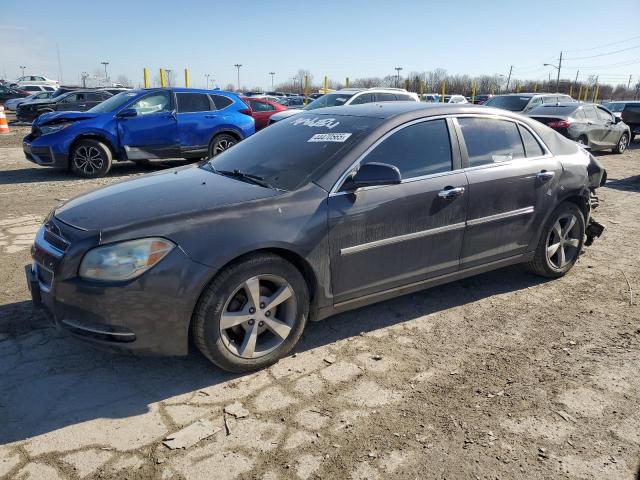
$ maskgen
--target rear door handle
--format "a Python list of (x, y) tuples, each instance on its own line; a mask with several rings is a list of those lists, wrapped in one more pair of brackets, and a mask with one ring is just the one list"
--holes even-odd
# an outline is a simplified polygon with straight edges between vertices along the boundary
[(441, 198), (448, 200), (456, 198), (460, 196), (464, 193), (465, 189), (464, 187), (458, 187), (454, 188), (450, 186), (446, 187), (437, 194)]
[(555, 176), (555, 172), (553, 171), (542, 171), (536, 175), (537, 178), (541, 183), (545, 183), (549, 181)]

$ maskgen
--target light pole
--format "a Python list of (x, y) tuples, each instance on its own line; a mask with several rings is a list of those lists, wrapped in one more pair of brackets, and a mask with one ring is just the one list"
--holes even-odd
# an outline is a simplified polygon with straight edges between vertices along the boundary
[(399, 88), (400, 84), (400, 71), (404, 70), (403, 69), (402, 67), (396, 67), (394, 68), (397, 72), (397, 85)]
[(556, 91), (558, 94), (559, 90), (559, 85), (560, 75), (562, 64), (562, 59), (563, 53), (561, 50), (559, 60), (559, 64), (557, 65), (546, 63), (545, 62), (544, 66), (550, 66), (556, 69), (557, 71), (556, 87)]
[(24, 77), (26, 66), (19, 66), (19, 67), (22, 71), (22, 77)]
[(209, 80), (210, 74), (205, 74), (206, 82), (206, 89), (209, 89)]
[(241, 90), (240, 89), (240, 69), (242, 66), (242, 64), (237, 64), (233, 65), (237, 68), (237, 91)]
[(271, 76), (271, 85), (273, 91), (274, 88), (274, 78), (275, 72), (269, 72), (269, 73)]
[(101, 62), (101, 63), (104, 67), (105, 73), (105, 82), (108, 83), (107, 65), (110, 63), (106, 61)]

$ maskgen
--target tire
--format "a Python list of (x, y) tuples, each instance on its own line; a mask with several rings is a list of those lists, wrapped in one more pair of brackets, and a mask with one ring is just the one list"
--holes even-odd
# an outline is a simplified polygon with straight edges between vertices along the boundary
[[(298, 269), (281, 257), (274, 254), (255, 254), (222, 270), (204, 290), (196, 306), (191, 326), (194, 342), (203, 355), (222, 369), (237, 373), (260, 369), (274, 363), (287, 354), (296, 345), (306, 325), (309, 309), (309, 294), (307, 284)], [(269, 310), (269, 299), (277, 301), (275, 309)], [(250, 291), (260, 291), (259, 295), (252, 295)]]
[(627, 133), (623, 133), (620, 138), (618, 143), (616, 147), (612, 149), (613, 153), (620, 154), (624, 153), (626, 150), (629, 144), (629, 136)]
[(74, 144), (69, 159), (71, 171), (76, 175), (83, 178), (97, 178), (105, 176), (111, 168), (112, 162), (112, 154), (110, 149), (104, 143), (91, 139), (84, 139)]
[(233, 135), (227, 134), (219, 134), (214, 137), (210, 143), (208, 151), (208, 157), (210, 158), (215, 156), (239, 142)]
[(635, 133), (631, 133), (631, 134), (630, 138), (629, 143), (633, 142), (635, 139), (636, 134)]
[(588, 138), (584, 135), (582, 135), (575, 141), (579, 144), (584, 146), (588, 146), (589, 145)]
[[(564, 276), (573, 266), (578, 258), (584, 242), (585, 222), (582, 211), (573, 203), (566, 202), (559, 205), (546, 222), (533, 258), (527, 265), (532, 272), (547, 278), (558, 278)], [(575, 223), (570, 223), (572, 218)]]

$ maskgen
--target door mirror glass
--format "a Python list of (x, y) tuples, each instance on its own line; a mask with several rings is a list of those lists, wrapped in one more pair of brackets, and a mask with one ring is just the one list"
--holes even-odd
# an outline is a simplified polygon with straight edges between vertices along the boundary
[(346, 180), (340, 191), (350, 191), (369, 186), (391, 185), (401, 183), (401, 175), (398, 167), (383, 163), (372, 162), (361, 165), (357, 172), (350, 178)]
[(127, 108), (118, 113), (118, 118), (127, 118), (136, 117), (138, 114), (136, 110), (132, 108)]
[(614, 117), (614, 122), (617, 124), (621, 122), (622, 121), (621, 117), (615, 116)]

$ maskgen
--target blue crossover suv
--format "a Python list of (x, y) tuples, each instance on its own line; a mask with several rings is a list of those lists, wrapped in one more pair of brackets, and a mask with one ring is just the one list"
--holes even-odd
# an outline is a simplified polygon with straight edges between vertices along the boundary
[(139, 162), (160, 158), (179, 158), (196, 159), (214, 156), (256, 132), (251, 110), (237, 95), (229, 92), (180, 88), (133, 89), (116, 95), (85, 112), (54, 112), (41, 115), (33, 123), (31, 133), (24, 138), (23, 149), (27, 159), (40, 165), (71, 169), (76, 175), (87, 178), (103, 177), (109, 170), (114, 160), (129, 160)]

